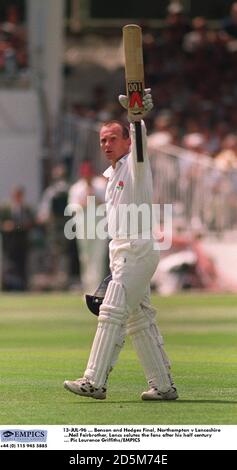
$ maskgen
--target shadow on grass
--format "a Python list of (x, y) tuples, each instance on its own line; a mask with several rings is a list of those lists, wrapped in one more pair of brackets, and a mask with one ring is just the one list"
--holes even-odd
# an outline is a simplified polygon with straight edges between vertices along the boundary
[(237, 401), (229, 400), (196, 400), (184, 400), (180, 399), (175, 402), (177, 403), (204, 403), (221, 404), (237, 404)]
[(107, 403), (108, 404), (121, 404), (119, 405), (127, 404), (131, 404), (152, 403), (174, 403), (178, 404), (189, 403), (193, 404), (197, 403), (198, 404), (202, 403), (204, 404), (208, 403), (215, 404), (237, 404), (237, 401), (225, 400), (186, 400), (182, 399), (174, 400), (129, 400), (125, 401), (97, 400), (93, 399), (85, 401), (84, 402), (84, 398), (83, 401), (72, 402), (74, 403), (82, 405), (82, 404), (87, 405), (89, 404), (87, 403), (93, 404), (95, 405), (100, 403), (103, 404)]

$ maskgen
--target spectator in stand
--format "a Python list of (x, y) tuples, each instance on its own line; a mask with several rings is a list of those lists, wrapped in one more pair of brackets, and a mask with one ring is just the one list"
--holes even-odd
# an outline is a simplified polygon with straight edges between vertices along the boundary
[[(68, 199), (68, 203), (74, 205), (77, 213), (78, 232), (76, 230), (78, 255), (79, 261), (81, 282), (83, 291), (89, 294), (93, 293), (107, 273), (106, 270), (106, 260), (108, 252), (108, 240), (99, 238), (96, 230), (99, 222), (105, 215), (105, 205), (104, 208), (104, 214), (100, 216), (90, 212), (93, 208), (95, 202), (94, 210), (100, 205), (105, 204), (106, 180), (103, 176), (97, 176), (90, 161), (84, 161), (79, 168), (79, 179), (70, 187)], [(92, 223), (95, 228), (94, 234), (88, 235), (88, 230), (90, 226), (90, 218), (93, 218)]]
[(171, 42), (175, 45), (181, 45), (183, 40), (184, 35), (190, 30), (189, 20), (186, 18), (182, 4), (177, 0), (175, 0), (170, 2), (167, 9), (167, 16), (165, 22), (166, 23), (165, 28), (165, 35), (169, 42)]
[(221, 26), (222, 26), (222, 30), (226, 35), (226, 39), (229, 40), (237, 39), (237, 2), (235, 2), (231, 5), (230, 12), (230, 13), (228, 17), (223, 19)]
[(41, 225), (45, 233), (46, 239), (46, 257), (48, 265), (46, 269), (52, 276), (53, 288), (63, 288), (67, 287), (69, 279), (69, 244), (64, 234), (64, 227), (66, 220), (64, 213), (67, 202), (69, 186), (67, 179), (66, 167), (61, 162), (53, 167), (51, 176), (52, 181), (44, 191), (38, 208), (37, 217), (38, 224)]
[(197, 17), (192, 20), (192, 26), (193, 30), (184, 35), (183, 48), (187, 53), (193, 52), (199, 49), (207, 47), (209, 44), (209, 38), (210, 32), (207, 27), (207, 20), (203, 17)]
[(232, 134), (228, 134), (223, 140), (222, 143), (221, 147), (222, 147), (221, 151), (216, 155), (215, 160), (216, 167), (221, 170), (228, 171), (232, 169), (237, 169), (237, 135)]
[(161, 146), (166, 145), (172, 143), (172, 133), (171, 129), (172, 123), (172, 113), (168, 110), (163, 110), (154, 118), (154, 125), (153, 132), (149, 135), (147, 139), (148, 151), (151, 152), (155, 152)]
[(192, 151), (196, 153), (203, 153), (204, 143), (204, 137), (201, 132), (192, 132), (194, 133), (186, 134), (183, 138), (183, 146), (188, 150)]
[(3, 77), (9, 80), (18, 79), (20, 76), (20, 72), (25, 72), (28, 67), (27, 35), (25, 27), (20, 22), (18, 9), (16, 5), (11, 5), (7, 8), (6, 15), (6, 20), (4, 23), (0, 23), (0, 72), (3, 72)]
[(17, 187), (13, 189), (9, 203), (3, 204), (0, 208), (0, 229), (2, 234), (3, 254), (3, 289), (8, 290), (26, 290), (28, 286), (28, 276), (27, 267), (30, 245), (29, 235), (34, 225), (34, 216), (32, 208), (27, 203), (25, 200), (25, 191), (23, 187)]

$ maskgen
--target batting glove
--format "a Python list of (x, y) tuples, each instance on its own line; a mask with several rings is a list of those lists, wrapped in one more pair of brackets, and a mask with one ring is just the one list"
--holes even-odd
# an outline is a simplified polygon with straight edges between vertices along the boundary
[[(144, 89), (144, 95), (142, 101), (143, 106), (143, 110), (140, 114), (136, 114), (132, 113), (129, 109), (128, 114), (128, 121), (130, 122), (139, 121), (143, 119), (150, 111), (153, 107), (153, 102), (150, 88), (146, 88), (148, 89)], [(128, 110), (128, 106), (129, 102), (128, 96), (124, 95), (119, 95), (118, 99), (122, 107)]]

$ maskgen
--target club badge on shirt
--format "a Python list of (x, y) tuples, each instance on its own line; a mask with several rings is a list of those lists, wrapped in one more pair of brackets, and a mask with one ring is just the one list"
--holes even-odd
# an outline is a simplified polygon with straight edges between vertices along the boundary
[(117, 185), (116, 188), (116, 189), (121, 190), (123, 190), (124, 186), (124, 182), (120, 180)]

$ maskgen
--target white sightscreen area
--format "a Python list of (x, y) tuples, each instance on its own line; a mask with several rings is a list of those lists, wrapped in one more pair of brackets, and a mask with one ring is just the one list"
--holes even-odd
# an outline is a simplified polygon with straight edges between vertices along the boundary
[(41, 158), (40, 141), (41, 129), (40, 122), (39, 105), (36, 93), (32, 90), (0, 90), (0, 204), (4, 201), (8, 199), (13, 188), (20, 185), (25, 187), (26, 191), (26, 199), (33, 205), (37, 204), (40, 194), (40, 156)]

